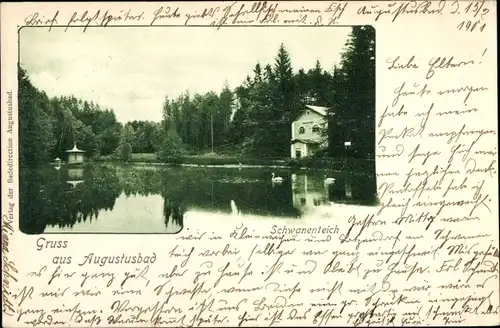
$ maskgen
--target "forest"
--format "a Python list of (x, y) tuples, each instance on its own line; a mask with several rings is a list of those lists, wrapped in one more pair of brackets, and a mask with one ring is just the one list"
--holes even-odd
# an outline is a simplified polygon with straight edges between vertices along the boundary
[[(348, 156), (364, 159), (373, 159), (375, 152), (375, 30), (368, 26), (357, 26), (352, 28), (339, 63), (322, 63), (332, 67), (325, 67), (317, 60), (315, 67), (307, 71), (300, 69), (295, 71), (292, 67), (293, 60), (283, 44), (279, 48), (273, 63), (257, 63), (242, 84), (233, 89), (226, 83), (220, 93), (191, 94), (188, 89), (184, 94), (173, 97), (165, 94), (162, 109), (146, 108), (140, 110), (162, 110), (162, 122), (142, 121), (118, 122), (115, 115), (116, 108), (103, 108), (98, 104), (80, 99), (74, 96), (48, 97), (46, 93), (33, 86), (26, 72), (20, 65), (18, 69), (20, 163), (21, 167), (37, 167), (47, 163), (58, 157), (64, 159), (66, 150), (71, 149), (75, 143), (86, 152), (86, 158), (103, 158), (129, 160), (134, 153), (144, 153), (157, 154), (158, 161), (168, 161), (179, 156), (212, 153), (222, 153), (237, 156), (273, 158), (289, 158), (291, 131), (290, 125), (294, 117), (301, 112), (306, 104), (328, 107), (328, 131), (324, 131), (329, 147), (316, 155), (328, 158), (338, 158)], [(345, 154), (344, 141), (352, 141), (352, 149), (349, 154)]]

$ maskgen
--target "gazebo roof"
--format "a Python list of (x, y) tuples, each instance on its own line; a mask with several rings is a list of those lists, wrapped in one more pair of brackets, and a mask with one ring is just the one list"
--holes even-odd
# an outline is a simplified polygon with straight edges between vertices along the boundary
[(71, 153), (82, 153), (86, 152), (77, 148), (76, 143), (73, 148), (71, 150), (67, 150), (66, 152)]

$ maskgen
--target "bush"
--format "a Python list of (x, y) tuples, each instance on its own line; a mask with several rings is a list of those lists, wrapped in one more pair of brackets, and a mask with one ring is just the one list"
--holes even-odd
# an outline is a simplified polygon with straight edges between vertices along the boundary
[(300, 161), (294, 158), (287, 158), (289, 159), (285, 160), (285, 165), (294, 168), (300, 168), (301, 164)]
[(130, 161), (132, 152), (132, 148), (130, 144), (128, 143), (122, 143), (118, 146), (117, 151), (117, 155), (118, 159), (119, 159), (126, 162)]
[(184, 153), (183, 145), (182, 144), (182, 140), (178, 134), (174, 130), (168, 131), (163, 141), (159, 153), (159, 159), (165, 162), (169, 162), (173, 160), (177, 161)]
[(108, 162), (116, 160), (116, 154), (112, 153), (114, 154), (106, 155), (101, 155), (92, 157), (92, 161), (99, 162)]
[(133, 153), (131, 156), (131, 160), (132, 162), (151, 163), (156, 163), (159, 161), (158, 154), (156, 153)]

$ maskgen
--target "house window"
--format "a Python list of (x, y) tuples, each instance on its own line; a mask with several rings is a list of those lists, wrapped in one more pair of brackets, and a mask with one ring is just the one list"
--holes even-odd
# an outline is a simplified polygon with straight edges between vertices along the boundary
[(305, 128), (301, 126), (299, 129), (299, 134), (304, 134), (305, 132)]
[(312, 132), (317, 133), (321, 130), (320, 129), (318, 125), (314, 125), (312, 128)]
[(301, 150), (296, 150), (296, 158), (299, 159), (301, 158)]

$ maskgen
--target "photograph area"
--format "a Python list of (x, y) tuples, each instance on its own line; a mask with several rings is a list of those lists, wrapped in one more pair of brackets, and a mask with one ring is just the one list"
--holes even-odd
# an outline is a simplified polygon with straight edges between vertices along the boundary
[(103, 28), (64, 28), (24, 27), (19, 30), (18, 96), (19, 100), (20, 230), (26, 234), (61, 233), (176, 233), (197, 223), (189, 217), (236, 216), (259, 220), (304, 220), (328, 217), (335, 224), (347, 207), (352, 214), (377, 204), (375, 165), (375, 30), (369, 26), (340, 26), (319, 28), (291, 27), (161, 27), (114, 27)]

